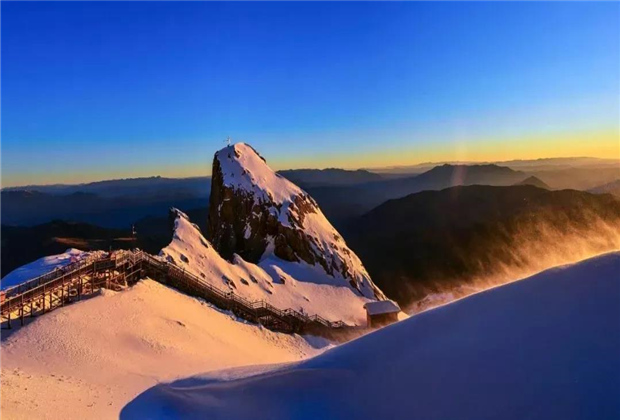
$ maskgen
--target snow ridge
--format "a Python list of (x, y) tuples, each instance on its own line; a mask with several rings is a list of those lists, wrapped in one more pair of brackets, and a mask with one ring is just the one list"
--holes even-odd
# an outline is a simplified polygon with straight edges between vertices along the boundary
[(363, 305), (372, 299), (360, 295), (342, 278), (327, 278), (321, 267), (298, 262), (283, 261), (273, 255), (257, 264), (245, 261), (241, 256), (235, 254), (231, 262), (221, 257), (212, 245), (202, 234), (197, 226), (191, 222), (187, 215), (176, 209), (171, 209), (175, 218), (173, 238), (170, 244), (160, 251), (160, 257), (190, 272), (215, 287), (229, 291), (249, 300), (264, 300), (281, 309), (291, 308), (310, 315), (317, 314), (331, 321), (342, 321), (351, 325), (362, 325), (365, 320)]

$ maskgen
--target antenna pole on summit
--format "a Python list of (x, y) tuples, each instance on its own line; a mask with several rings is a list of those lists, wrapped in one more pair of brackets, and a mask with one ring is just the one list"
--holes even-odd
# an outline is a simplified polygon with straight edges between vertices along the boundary
[(227, 144), (227, 146), (230, 146), (231, 144), (231, 139), (229, 135), (226, 140)]

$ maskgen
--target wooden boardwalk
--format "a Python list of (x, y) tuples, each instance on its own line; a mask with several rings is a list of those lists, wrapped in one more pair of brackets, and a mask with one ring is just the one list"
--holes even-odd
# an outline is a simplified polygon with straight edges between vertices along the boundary
[(142, 251), (119, 251), (112, 257), (106, 254), (97, 255), (54, 271), (3, 291), (1, 297), (1, 328), (11, 328), (14, 321), (24, 325), (24, 318), (38, 316), (98, 292), (102, 288), (119, 290), (124, 286), (133, 285), (142, 278), (148, 277), (177, 289), (186, 294), (204, 299), (220, 308), (231, 311), (237, 316), (278, 332), (311, 334), (331, 337), (336, 331), (340, 332), (352, 328), (341, 322), (331, 322), (317, 315), (309, 316), (292, 309), (279, 309), (264, 301), (249, 301), (231, 292), (219, 289), (207, 283), (197, 276)]

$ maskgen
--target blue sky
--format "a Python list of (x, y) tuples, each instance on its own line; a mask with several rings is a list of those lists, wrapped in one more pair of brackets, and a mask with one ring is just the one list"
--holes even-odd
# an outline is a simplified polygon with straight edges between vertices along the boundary
[(430, 160), (516, 158), (580, 155), (606, 156), (620, 153), (618, 141), (620, 110), (620, 3), (583, 2), (359, 3), (68, 2), (64, 3), (2, 2), (2, 186), (36, 183), (69, 182), (146, 175), (184, 176), (209, 174), (213, 152), (224, 146), (226, 136), (251, 143), (277, 167), (352, 167), (409, 164)]

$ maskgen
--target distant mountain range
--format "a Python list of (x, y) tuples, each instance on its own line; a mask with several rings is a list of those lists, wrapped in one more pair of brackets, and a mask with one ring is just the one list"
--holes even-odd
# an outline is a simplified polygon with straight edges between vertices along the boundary
[(207, 182), (203, 187), (203, 192), (199, 193), (191, 190), (171, 186), (160, 190), (153, 187), (146, 188), (141, 192), (124, 193), (128, 191), (133, 191), (135, 187), (127, 188), (120, 188), (114, 196), (111, 191), (107, 191), (102, 194), (86, 191), (76, 191), (65, 194), (45, 192), (33, 190), (15, 190), (1, 191), (1, 215), (3, 224), (11, 225), (30, 226), (47, 222), (57, 219), (87, 223), (113, 228), (126, 228), (139, 219), (149, 216), (166, 215), (169, 208), (175, 206), (184, 209), (190, 209), (207, 206), (209, 186)]
[[(620, 179), (620, 167), (613, 166), (606, 161), (595, 168), (587, 166), (603, 160), (583, 158), (577, 162), (581, 167), (541, 170), (535, 173), (520, 171), (497, 165), (442, 165), (434, 167), (416, 176), (407, 175), (377, 174), (362, 170), (352, 171), (337, 169), (314, 170), (308, 169), (279, 171), (279, 174), (298, 184), (315, 198), (330, 221), (338, 228), (345, 226), (352, 218), (357, 217), (389, 199), (404, 197), (409, 194), (426, 190), (437, 190), (459, 185), (510, 185), (522, 183), (531, 183), (542, 188), (561, 189), (566, 188), (588, 190)], [(210, 177), (185, 178), (181, 179), (151, 177), (105, 181), (75, 185), (32, 186), (19, 188), (4, 188), (1, 193), (2, 213), (2, 223), (19, 226), (33, 226), (57, 219), (87, 223), (113, 228), (127, 228), (138, 220), (146, 218), (166, 218), (169, 207), (176, 207), (185, 212), (207, 207), (210, 193)], [(552, 160), (558, 167), (569, 162), (575, 163), (575, 159)], [(533, 164), (529, 161), (518, 161), (530, 170)], [(549, 160), (542, 160), (537, 168), (550, 165)]]
[[(88, 223), (114, 228), (126, 228), (140, 219), (151, 217), (165, 217), (170, 206), (186, 211), (207, 207), (211, 183), (209, 177), (177, 179), (153, 177), (145, 178), (105, 181), (76, 185), (31, 186), (23, 189), (11, 188), (2, 190), (2, 224), (30, 226), (58, 219)], [(352, 217), (360, 215), (388, 199), (396, 198), (427, 189), (439, 189), (457, 185), (481, 184), (496, 185), (510, 185), (527, 178), (527, 174), (494, 165), (455, 166), (443, 165), (432, 169), (418, 176), (394, 179), (364, 171), (350, 171), (339, 169), (313, 170), (289, 170), (278, 173), (299, 185), (317, 199), (326, 215), (338, 225), (342, 225)]]
[(620, 179), (617, 180), (588, 190), (593, 193), (600, 194), (608, 193), (618, 197), (620, 197)]
[(314, 169), (305, 169), (287, 170), (277, 171), (284, 177), (303, 188), (307, 188), (329, 186), (335, 186), (352, 185), (377, 181), (385, 179), (381, 175), (364, 170), (347, 170), (341, 169), (329, 168), (324, 170)]
[(141, 178), (112, 180), (72, 185), (46, 185), (3, 188), (1, 194), (1, 208), (2, 224), (28, 226), (44, 223), (57, 219), (87, 223), (113, 228), (126, 228), (139, 219), (150, 216), (166, 215), (169, 207), (174, 206), (185, 210), (207, 205), (210, 188), (210, 177), (180, 178), (147, 177)]
[(527, 171), (527, 173), (538, 178), (554, 189), (565, 189), (588, 190), (613, 181), (620, 178), (620, 166), (610, 166), (606, 167), (596, 168), (581, 167), (573, 168), (551, 169)]
[(113, 198), (140, 195), (147, 196), (168, 194), (172, 191), (181, 191), (188, 194), (193, 194), (199, 196), (208, 196), (210, 187), (210, 177), (172, 178), (168, 178), (157, 176), (152, 177), (134, 178), (98, 181), (89, 183), (75, 184), (32, 185), (17, 187), (11, 187), (3, 188), (1, 192), (16, 191), (34, 191), (54, 195), (60, 195), (64, 196), (79, 193), (86, 193), (95, 194), (101, 197), (108, 198)]
[(532, 171), (533, 170), (552, 170), (572, 168), (597, 168), (620, 167), (620, 159), (610, 159), (586, 157), (569, 157), (565, 158), (550, 158), (532, 159), (501, 161), (485, 161), (487, 162), (465, 161), (427, 162), (414, 165), (393, 166), (389, 167), (367, 168), (368, 171), (384, 175), (411, 174), (418, 174), (433, 168), (444, 164), (453, 165), (469, 165), (492, 164), (509, 167), (516, 170)]
[(82, 223), (76, 223), (60, 221), (54, 221), (33, 227), (21, 227), (2, 225), (1, 232), (1, 275), (4, 276), (16, 268), (47, 255), (59, 254), (70, 248), (77, 248), (83, 250), (92, 250), (96, 249), (105, 250), (110, 248), (117, 249), (128, 249), (136, 246), (132, 239), (131, 230), (109, 229)]
[[(507, 281), (552, 266), (588, 257), (593, 254), (620, 248), (620, 201), (609, 195), (597, 195), (573, 190), (551, 191), (527, 185), (502, 187), (482, 186), (453, 187), (439, 191), (426, 191), (386, 202), (358, 219), (343, 232), (347, 242), (363, 261), (375, 283), (389, 296), (406, 305), (424, 298), (428, 295), (446, 293), (466, 294), (477, 288)], [(464, 286), (468, 285), (473, 289), (465, 291)]]
[[(0, 276), (4, 276), (16, 268), (47, 255), (59, 254), (72, 247), (87, 251), (92, 250), (127, 249), (138, 247), (152, 254), (156, 254), (171, 241), (172, 229), (167, 212), (164, 211), (165, 216), (151, 216), (145, 217), (135, 222), (135, 238), (129, 228), (122, 229), (108, 228), (86, 223), (72, 222), (57, 220), (33, 226), (11, 226), (3, 224), (1, 228), (1, 254)], [(202, 230), (206, 232), (207, 212), (206, 206), (192, 210), (188, 210), (188, 214)]]
[(530, 185), (545, 189), (551, 189), (548, 185), (538, 178), (534, 176), (530, 176), (524, 180), (517, 183), (514, 185)]
[(434, 168), (417, 176), (393, 179), (351, 186), (311, 188), (307, 191), (315, 198), (328, 218), (338, 226), (344, 226), (351, 218), (359, 216), (388, 200), (427, 190), (439, 190), (455, 186), (472, 184), (503, 186), (513, 185), (529, 178), (526, 173), (495, 165), (449, 165), (445, 164)]
[[(417, 174), (394, 172), (377, 169), (380, 173), (365, 170), (323, 169), (306, 169), (284, 170), (278, 173), (310, 193), (319, 203), (326, 214), (337, 227), (343, 226), (353, 217), (358, 216), (389, 199), (402, 197), (420, 191), (446, 188), (458, 185), (506, 185), (535, 182), (525, 179), (533, 176), (537, 179), (534, 185), (551, 189), (568, 189), (589, 190), (620, 179), (620, 165), (617, 160), (589, 158), (558, 158), (550, 159), (507, 161), (501, 164), (423, 164), (412, 166)], [(140, 219), (151, 217), (166, 217), (168, 207), (176, 207), (186, 212), (198, 208), (205, 208), (210, 196), (210, 177), (176, 178), (154, 177), (112, 180), (73, 185), (35, 185), (2, 189), (2, 223), (21, 226), (45, 223), (55, 219), (69, 220), (115, 228), (125, 228)]]

